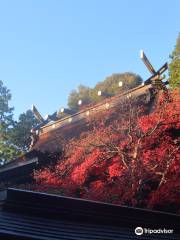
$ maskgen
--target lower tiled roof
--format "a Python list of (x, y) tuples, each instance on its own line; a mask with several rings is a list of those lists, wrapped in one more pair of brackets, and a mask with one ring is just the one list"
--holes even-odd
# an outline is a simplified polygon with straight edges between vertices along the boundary
[[(148, 239), (160, 239), (176, 240), (180, 239), (180, 216), (158, 212), (133, 208), (123, 207), (115, 205), (77, 199), (63, 197), (59, 196), (12, 189), (8, 189), (8, 190), (0, 192), (0, 202), (1, 206), (0, 213), (0, 239), (16, 239), (20, 240), (24, 239), (63, 240), (115, 240)], [(134, 232), (135, 228), (140, 226), (152, 229), (159, 228), (174, 229), (174, 234), (144, 234), (138, 237)]]
[(125, 229), (117, 227), (98, 225), (94, 224), (82, 223), (74, 221), (60, 220), (54, 220), (46, 218), (35, 217), (31, 217), (27, 215), (18, 214), (14, 214), (6, 212), (0, 212), (0, 234), (10, 234), (8, 236), (15, 235), (20, 238), (21, 236), (34, 239), (61, 239), (65, 240), (69, 239), (73, 240), (88, 239), (114, 240), (121, 239), (134, 239), (134, 234), (133, 230)]

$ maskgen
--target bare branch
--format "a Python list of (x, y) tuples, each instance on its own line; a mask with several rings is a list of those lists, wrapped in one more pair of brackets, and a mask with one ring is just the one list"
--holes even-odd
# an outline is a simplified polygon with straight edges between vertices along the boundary
[(165, 182), (165, 178), (172, 163), (174, 159), (174, 153), (180, 149), (179, 145), (177, 148), (176, 148), (172, 151), (171, 152), (168, 157), (168, 160), (166, 162), (166, 168), (164, 172), (163, 174), (162, 172), (162, 177), (158, 186), (158, 188)]

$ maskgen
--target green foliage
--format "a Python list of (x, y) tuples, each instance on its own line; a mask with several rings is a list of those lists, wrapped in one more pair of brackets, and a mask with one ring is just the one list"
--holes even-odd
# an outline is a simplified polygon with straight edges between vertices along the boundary
[(170, 75), (169, 79), (170, 85), (172, 88), (176, 88), (180, 87), (180, 34), (179, 34), (175, 48), (171, 56), (172, 60), (169, 66), (169, 77)]
[(173, 56), (177, 56), (180, 55), (180, 33), (179, 33), (176, 44), (175, 48), (173, 52)]
[(4, 85), (3, 87), (3, 83), (0, 79), (0, 164), (2, 164), (14, 159), (15, 158), (22, 154), (22, 153), (27, 151), (30, 143), (31, 142), (30, 133), (31, 128), (37, 124), (37, 121), (34, 116), (30, 109), (25, 113), (21, 114), (18, 121), (14, 121), (13, 118), (13, 112), (14, 108), (9, 107), (9, 102), (11, 99), (11, 95), (9, 89), (7, 89)]
[[(100, 90), (112, 96), (119, 93), (136, 87), (142, 83), (142, 79), (139, 75), (133, 74), (135, 73), (125, 72), (127, 73), (115, 74), (111, 75), (111, 76), (106, 78), (103, 82), (98, 83), (95, 87), (96, 90)], [(123, 82), (123, 86), (121, 87), (119, 87), (119, 82)]]
[[(141, 84), (142, 83), (142, 79), (139, 75), (133, 74), (135, 73), (125, 72), (127, 73), (118, 74), (114, 74), (109, 77), (106, 78), (103, 82), (99, 82), (94, 88), (90, 88), (82, 85), (79, 86), (77, 91), (73, 90), (70, 94), (68, 100), (68, 105), (70, 109), (78, 110), (79, 109), (78, 102), (81, 98), (83, 105), (86, 105), (92, 103), (96, 103), (100, 101), (106, 97), (113, 96), (124, 91), (126, 91), (135, 87)], [(102, 91), (102, 96), (98, 96), (98, 91)], [(123, 87), (119, 87), (119, 82), (123, 83)]]
[(91, 97), (91, 95), (92, 89), (88, 87), (81, 85), (79, 86), (77, 91), (75, 90), (73, 90), (70, 94), (68, 98), (68, 105), (70, 109), (78, 110), (78, 101), (81, 99), (83, 103), (84, 104), (88, 104), (92, 102)]
[(10, 141), (5, 141), (1, 139), (0, 142), (0, 165), (8, 162), (14, 159), (22, 154)]
[(34, 115), (31, 110), (27, 110), (26, 113), (21, 114), (19, 117), (19, 118), (18, 122), (15, 122), (14, 126), (11, 132), (11, 140), (13, 143), (13, 144), (17, 146), (19, 150), (24, 152), (27, 151), (31, 142), (31, 135), (30, 131), (32, 127), (37, 125), (38, 122), (37, 121), (34, 116)]
[(18, 155), (19, 155), (19, 152), (15, 145), (11, 142), (10, 137), (13, 126), (14, 128), (13, 113), (13, 107), (12, 109), (9, 105), (9, 101), (11, 100), (11, 95), (9, 90), (4, 86), (3, 87), (3, 83), (0, 79), (0, 164), (1, 164), (12, 159)]

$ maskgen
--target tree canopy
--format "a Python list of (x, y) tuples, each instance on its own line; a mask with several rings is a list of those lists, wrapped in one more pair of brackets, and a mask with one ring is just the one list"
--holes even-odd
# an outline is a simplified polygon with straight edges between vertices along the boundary
[(14, 108), (9, 106), (9, 103), (11, 99), (11, 94), (9, 89), (5, 86), (3, 84), (2, 80), (0, 80), (0, 164), (3, 164), (14, 159), (28, 150), (29, 145), (31, 140), (30, 137), (30, 132), (31, 128), (37, 124), (37, 122), (31, 110), (29, 110), (25, 113), (21, 114), (18, 121), (13, 120), (13, 112)]
[(20, 114), (18, 121), (16, 121), (14, 122), (14, 126), (11, 131), (11, 135), (10, 137), (14, 145), (16, 145), (20, 151), (25, 152), (28, 150), (31, 142), (31, 132), (32, 127), (36, 126), (38, 123), (31, 110), (28, 110), (24, 113)]
[[(138, 75), (133, 73), (127, 72), (125, 73), (113, 74), (105, 79), (104, 81), (97, 84), (96, 83), (95, 90), (100, 90), (112, 96), (121, 92), (134, 88), (138, 86), (142, 83), (142, 78)], [(119, 82), (122, 82), (122, 87), (119, 86)]]
[(56, 164), (37, 171), (34, 176), (37, 182), (37, 190), (60, 193), (69, 196), (77, 197), (130, 206), (145, 207), (179, 212), (179, 173), (180, 169), (179, 158), (178, 131), (179, 125), (178, 102), (176, 96), (165, 93), (160, 96), (154, 111), (148, 114), (144, 103), (140, 104), (130, 99), (124, 102), (115, 109), (108, 110), (93, 117), (88, 124), (92, 124), (92, 128), (85, 133), (83, 133), (79, 139), (72, 139), (69, 143), (65, 145), (64, 153)]
[[(107, 97), (113, 96), (124, 91), (131, 89), (141, 84), (142, 82), (142, 78), (138, 75), (133, 73), (127, 72), (125, 73), (117, 74), (113, 74), (105, 79), (104, 81), (97, 83), (95, 87), (93, 88), (88, 87), (81, 85), (79, 86), (77, 90), (73, 90), (70, 94), (68, 100), (68, 105), (70, 109), (74, 109), (77, 110), (79, 109), (78, 102), (80, 100), (82, 100), (82, 105), (93, 104), (98, 102)], [(102, 91), (102, 95), (98, 97), (98, 91)], [(119, 82), (122, 82), (122, 86), (119, 86)]]
[(179, 88), (180, 86), (180, 35), (179, 33), (176, 44), (174, 51), (173, 51), (171, 56), (172, 60), (170, 64), (169, 65), (169, 78), (170, 86), (173, 88)]
[(92, 96), (91, 98), (92, 93), (92, 89), (88, 87), (81, 85), (79, 87), (78, 85), (78, 90), (73, 90), (70, 94), (68, 98), (68, 105), (70, 109), (78, 110), (79, 106), (78, 105), (78, 101), (81, 100), (82, 100), (83, 104), (90, 104), (92, 101)]
[(11, 100), (11, 96), (10, 91), (7, 87), (4, 86), (2, 80), (0, 80), (0, 162), (1, 164), (12, 159), (18, 155), (20, 153), (19, 152), (16, 147), (12, 142), (10, 137), (12, 128), (14, 127), (13, 114), (13, 108), (9, 106), (9, 101)]

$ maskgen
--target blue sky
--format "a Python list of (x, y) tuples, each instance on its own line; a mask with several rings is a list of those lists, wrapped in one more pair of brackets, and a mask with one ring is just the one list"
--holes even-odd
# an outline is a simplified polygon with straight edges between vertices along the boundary
[(134, 0), (31, 0), (0, 0), (0, 78), (11, 91), (12, 95), (11, 105), (15, 107), (15, 117), (30, 108), (33, 102), (43, 115), (52, 113), (61, 107), (66, 106), (68, 94), (80, 84), (92, 86), (114, 73), (130, 71), (140, 74), (145, 79), (150, 75), (139, 58), (139, 51), (143, 49), (157, 70), (165, 61), (169, 61), (169, 55), (173, 50), (180, 28), (180, 13), (179, 15), (180, 4), (180, 0), (160, 0), (156, 1)]

